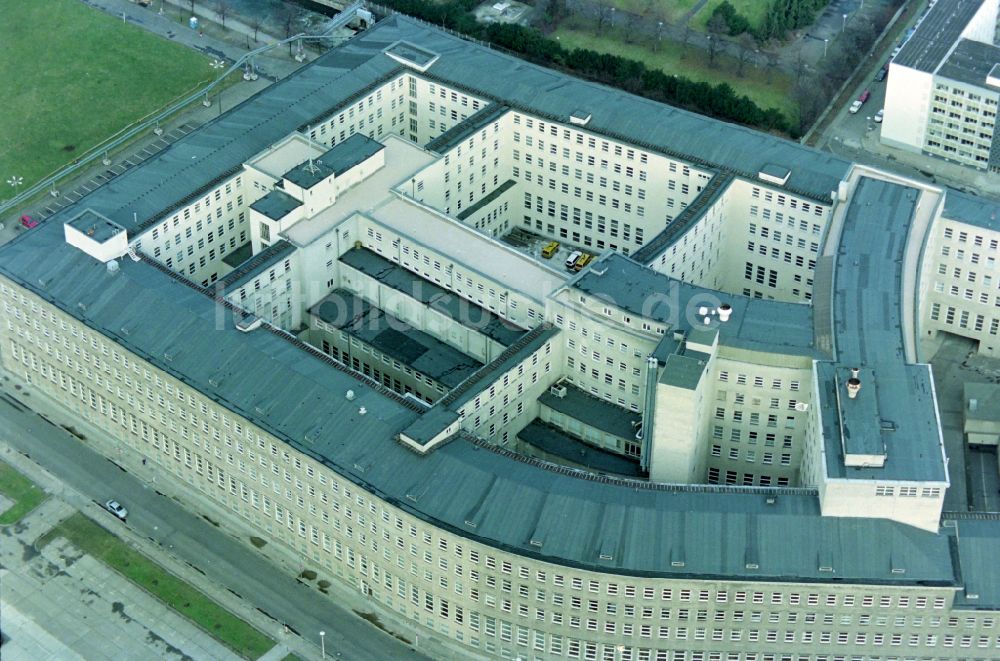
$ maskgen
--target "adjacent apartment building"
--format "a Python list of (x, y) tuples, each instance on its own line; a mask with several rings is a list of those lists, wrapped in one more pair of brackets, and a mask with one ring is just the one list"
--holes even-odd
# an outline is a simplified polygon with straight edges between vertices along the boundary
[(883, 143), (906, 150), (928, 154), (982, 170), (1000, 171), (1000, 148), (996, 134), (997, 103), (1000, 98), (1000, 47), (995, 45), (998, 0), (936, 0), (918, 23), (915, 31), (890, 64), (881, 137)]
[[(691, 114), (522, 62), (397, 15), (384, 20), (0, 248), (0, 359), (4, 368), (107, 434), (93, 440), (102, 452), (156, 468), (161, 487), (196, 510), (206, 508), (278, 546), (339, 587), (369, 596), (373, 608), (459, 658), (709, 661), (883, 659), (992, 659), (1000, 655), (1000, 576), (993, 565), (1000, 521), (945, 511), (949, 467), (928, 359), (948, 333), (971, 339), (984, 354), (998, 354), (1000, 204), (861, 166), (777, 138)], [(594, 256), (580, 271), (562, 265), (571, 250)], [(562, 248), (549, 260), (538, 249), (553, 240)]]

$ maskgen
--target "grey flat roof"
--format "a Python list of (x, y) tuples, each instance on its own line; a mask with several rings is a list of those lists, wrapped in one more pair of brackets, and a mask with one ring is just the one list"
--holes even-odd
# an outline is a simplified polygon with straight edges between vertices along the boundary
[(831, 194), (848, 172), (851, 163), (836, 156), (758, 131), (713, 119), (548, 69), (444, 33), (397, 14), (379, 25), (379, 34), (424, 44), (440, 56), (425, 73), (461, 87), (476, 95), (567, 124), (583, 101), (591, 118), (587, 125), (576, 129), (633, 143), (697, 164), (728, 169), (753, 181), (759, 181), (758, 174), (766, 164), (775, 164), (793, 170), (785, 189), (830, 204)]
[(491, 203), (505, 193), (517, 183), (514, 179), (510, 179), (505, 181), (487, 195), (483, 197), (475, 203), (465, 208), (455, 216), (459, 220), (463, 220)]
[(431, 140), (425, 145), (425, 149), (441, 154), (445, 153), (481, 129), (507, 112), (510, 108), (500, 103), (487, 103), (484, 107), (458, 123)]
[[(964, 393), (963, 402), (965, 419), (970, 420), (983, 421), (987, 420), (1000, 421), (1000, 385), (985, 383), (972, 383), (966, 382), (964, 386)], [(976, 410), (971, 410), (969, 406), (971, 400), (976, 400)]]
[(519, 439), (548, 454), (556, 456), (562, 460), (598, 472), (637, 478), (642, 474), (638, 461), (630, 459), (618, 454), (606, 451), (582, 441), (536, 418), (518, 433)]
[(353, 248), (340, 257), (340, 261), (421, 302), (439, 312), (505, 346), (510, 346), (528, 331), (517, 327), (487, 310), (437, 285), (365, 248)]
[(1000, 201), (993, 200), (950, 189), (946, 189), (942, 215), (949, 219), (995, 231), (1000, 231)]
[(821, 355), (814, 345), (810, 305), (749, 298), (695, 286), (646, 268), (626, 257), (616, 253), (605, 253), (570, 285), (574, 288), (615, 305), (627, 311), (662, 322), (675, 329), (686, 330), (701, 325), (696, 308), (716, 301), (731, 304), (733, 311), (729, 321), (718, 325), (721, 344), (760, 351), (815, 356)]
[(280, 239), (266, 247), (239, 265), (220, 279), (217, 286), (221, 287), (224, 292), (228, 293), (244, 284), (261, 272), (295, 252), (296, 248), (284, 239)]
[(990, 72), (1000, 61), (1000, 47), (966, 39), (961, 39), (938, 70), (937, 75), (961, 82), (982, 87), (986, 87), (986, 79)]
[(581, 389), (568, 382), (563, 382), (566, 392), (565, 396), (560, 397), (547, 391), (538, 398), (539, 403), (553, 410), (580, 421), (589, 426), (628, 440), (634, 439), (636, 429), (635, 425), (641, 422), (641, 416), (604, 400), (590, 395)]
[(384, 145), (379, 142), (360, 133), (354, 133), (345, 140), (335, 145), (321, 156), (321, 160), (332, 169), (336, 176), (341, 175), (372, 157), (384, 149)]
[(329, 324), (348, 333), (385, 354), (450, 388), (457, 385), (482, 367), (482, 363), (432, 336), (407, 324), (401, 320), (370, 304), (347, 290), (337, 289), (330, 293), (310, 309), (309, 313)]
[(283, 218), (298, 207), (302, 206), (302, 202), (292, 196), (279, 188), (275, 188), (249, 206), (250, 208), (273, 220), (279, 220)]
[[(833, 288), (834, 335), (839, 366), (869, 368), (874, 371), (878, 414), (881, 419), (892, 424), (894, 431), (884, 429), (879, 433), (888, 452), (884, 468), (844, 468), (831, 372), (821, 370), (820, 395), (826, 400), (822, 407), (828, 472), (831, 476), (858, 479), (892, 479), (946, 481), (930, 366), (905, 364), (901, 310), (903, 256), (918, 196), (916, 189), (889, 182), (861, 177), (846, 213), (837, 254)], [(862, 418), (855, 425), (869, 424)]]
[(380, 53), (386, 44), (375, 38), (355, 38), (321, 56), (289, 77), (276, 83), (167, 147), (162, 151), (82, 198), (80, 207), (92, 208), (128, 230), (131, 235), (148, 226), (207, 186), (239, 171), (241, 164), (305, 124), (341, 106), (358, 94), (399, 73), (404, 67)]
[(98, 243), (103, 243), (125, 230), (102, 215), (88, 208), (82, 211), (66, 223)]
[(692, 390), (696, 388), (706, 369), (710, 356), (696, 351), (685, 351), (685, 354), (674, 354), (667, 357), (663, 372), (659, 379), (659, 383)]
[(885, 451), (880, 424), (877, 393), (879, 385), (874, 370), (867, 368), (858, 368), (859, 379), (862, 385), (855, 398), (850, 398), (846, 391), (847, 382), (852, 376), (852, 368), (844, 367), (835, 367), (825, 363), (834, 370), (834, 380), (840, 393), (839, 402), (839, 420), (842, 433), (842, 443), (846, 452), (855, 455), (882, 455)]
[(916, 30), (894, 59), (893, 63), (930, 73), (936, 71), (975, 14), (983, 4), (984, 0), (939, 0), (922, 20)]
[(997, 570), (997, 552), (1000, 547), (1000, 523), (995, 515), (989, 520), (957, 519), (952, 522), (957, 524), (957, 530), (948, 530), (949, 534), (954, 534), (965, 590), (957, 593), (955, 597), (955, 603), (958, 608), (995, 610), (1000, 608), (1000, 574)]
[[(817, 557), (831, 557), (837, 581), (862, 583), (954, 585), (957, 580), (947, 537), (886, 520), (821, 517), (816, 491), (780, 490), (773, 505), (754, 490), (658, 485), (600, 477), (516, 456), (461, 437), (422, 457), (396, 443), (397, 433), (421, 419), (421, 407), (340, 366), (284, 333), (263, 327), (245, 334), (235, 329), (227, 307), (219, 325), (219, 306), (203, 290), (151, 262), (124, 260), (118, 273), (110, 275), (104, 265), (65, 243), (60, 222), (44, 223), (0, 248), (0, 273), (97, 332), (327, 466), (347, 480), (430, 524), (491, 546), (553, 563), (621, 574), (828, 583), (832, 575), (818, 570)], [(388, 56), (375, 56), (401, 29), (432, 33), (447, 44), (460, 41), (395, 17), (367, 31), (191, 135), (54, 216), (61, 221), (89, 206), (132, 228), (131, 209), (139, 213), (139, 226), (172, 204), (285, 135), (295, 121), (309, 121), (397, 68)], [(726, 132), (701, 133), (705, 140), (725, 140)], [(753, 554), (759, 569), (747, 569), (747, 554)], [(906, 574), (892, 574), (890, 567), (905, 567)], [(357, 394), (352, 402), (343, 396), (349, 388)], [(706, 129), (717, 124), (701, 117)]]

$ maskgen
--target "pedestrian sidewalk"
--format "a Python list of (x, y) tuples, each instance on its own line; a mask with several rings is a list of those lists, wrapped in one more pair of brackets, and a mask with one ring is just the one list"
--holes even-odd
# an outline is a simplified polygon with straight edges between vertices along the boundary
[[(226, 30), (221, 30), (219, 37), (206, 34), (204, 30), (194, 30), (174, 19), (182, 5), (168, 4), (162, 16), (155, 7), (142, 7), (128, 0), (88, 0), (88, 4), (97, 9), (120, 18), (124, 16), (125, 20), (152, 33), (202, 52), (207, 56), (230, 61), (237, 60), (249, 51), (267, 43), (278, 41), (275, 37), (260, 33), (256, 44), (245, 38), (247, 34), (243, 32), (234, 32), (229, 30), (235, 23), (253, 35), (252, 30), (235, 19), (227, 19)], [(303, 65), (289, 56), (287, 50), (276, 48), (255, 58), (258, 72), (272, 80), (283, 78)], [(196, 11), (209, 12), (196, 4)], [(219, 38), (233, 34), (235, 39)]]
[[(69, 487), (0, 439), (0, 458), (42, 487), (51, 497), (12, 529), (15, 543), (4, 542), (0, 549), (0, 566), (13, 573), (4, 576), (3, 602), (18, 611), (4, 611), (5, 631), (12, 625), (5, 620), (10, 613), (21, 626), (21, 637), (34, 640), (51, 655), (7, 656), (6, 645), (4, 658), (33, 660), (41, 658), (84, 658), (88, 659), (161, 658), (168, 652), (187, 654), (193, 658), (238, 659), (235, 655), (214, 638), (100, 562), (80, 554), (62, 542), (55, 542), (42, 551), (43, 564), (41, 570), (18, 564), (18, 558), (33, 559), (39, 555), (32, 543), (75, 511), (79, 511), (176, 576), (198, 588), (217, 603), (277, 641), (275, 647), (261, 658), (280, 659), (292, 652), (303, 659), (318, 659), (319, 649), (297, 636), (284, 633), (280, 625), (249, 603), (213, 581), (202, 572), (174, 557), (164, 548), (115, 521), (102, 507)], [(100, 618), (94, 619), (93, 612), (113, 613), (135, 631), (127, 636), (118, 631), (100, 631)], [(154, 646), (131, 649), (128, 642), (131, 638)], [(105, 647), (92, 647), (88, 639), (105, 641)], [(85, 632), (53, 637), (53, 631)], [(30, 622), (56, 622), (41, 629)], [(53, 577), (67, 579), (55, 583)], [(65, 649), (74, 652), (63, 657)], [(86, 596), (82, 602), (76, 595)]]

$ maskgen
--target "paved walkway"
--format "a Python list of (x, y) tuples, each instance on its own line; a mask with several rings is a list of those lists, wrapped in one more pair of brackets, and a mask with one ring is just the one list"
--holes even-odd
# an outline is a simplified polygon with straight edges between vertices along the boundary
[[(206, 68), (213, 59), (222, 59), (231, 64), (251, 49), (276, 40), (262, 32), (258, 36), (260, 43), (254, 44), (250, 38), (240, 33), (208, 26), (208, 34), (200, 34), (179, 22), (176, 9), (164, 15), (157, 14), (158, 3), (147, 9), (127, 0), (81, 0), (95, 9), (129, 22), (154, 34), (199, 51), (205, 55)], [(189, 109), (181, 113), (172, 121), (161, 126), (164, 130), (164, 139), (182, 135), (210, 120), (267, 87), (271, 82), (281, 79), (303, 65), (289, 56), (287, 49), (275, 49), (255, 59), (259, 79), (252, 82), (241, 81), (226, 88), (208, 109), (197, 102)], [(140, 153), (144, 149), (154, 147), (157, 151), (165, 146), (164, 140), (151, 133), (131, 144), (126, 152), (111, 155), (111, 166), (106, 166), (98, 159), (89, 167), (58, 183), (58, 188), (63, 198), (83, 186), (92, 189), (102, 182), (93, 180), (110, 169), (116, 170), (130, 155)], [(5, 226), (0, 232), (0, 243), (5, 243), (24, 230), (18, 223), (20, 214), (28, 214), (39, 219), (45, 217), (44, 209), (55, 200), (43, 195), (32, 204), (12, 209), (0, 220)], [(307, 51), (307, 60), (313, 56)]]
[(50, 498), (16, 525), (3, 528), (0, 555), (4, 633), (9, 639), (3, 654), (4, 661), (80, 658), (92, 661), (159, 658), (209, 658), (227, 661), (239, 658), (196, 625), (167, 608), (157, 600), (99, 561), (81, 553), (64, 540), (56, 540), (39, 552), (33, 545), (36, 539), (76, 510), (58, 498)]
[[(0, 374), (0, 457), (75, 508), (92, 512), (95, 519), (107, 521), (108, 514), (97, 504), (114, 496), (131, 511), (127, 526), (115, 524), (113, 531), (171, 572), (197, 586), (209, 596), (304, 659), (320, 658), (318, 631), (325, 630), (327, 656), (335, 659), (338, 653), (351, 660), (422, 659), (425, 652), (435, 659), (458, 658), (442, 648), (434, 635), (419, 634), (420, 654), (395, 636), (416, 642), (411, 625), (375, 605), (323, 570), (317, 578), (331, 580), (329, 597), (295, 578), (304, 568), (301, 559), (272, 543), (258, 549), (249, 543), (252, 531), (233, 521), (231, 515), (199, 498), (196, 504), (182, 500), (182, 486), (174, 488), (169, 471), (151, 461), (145, 466), (126, 448), (112, 461), (96, 451), (117, 442), (77, 416), (35, 395), (5, 371)], [(374, 611), (389, 633), (381, 631), (356, 615)], [(287, 622), (294, 632), (283, 632), (281, 622)], [(64, 427), (73, 427), (78, 437), (68, 433)]]

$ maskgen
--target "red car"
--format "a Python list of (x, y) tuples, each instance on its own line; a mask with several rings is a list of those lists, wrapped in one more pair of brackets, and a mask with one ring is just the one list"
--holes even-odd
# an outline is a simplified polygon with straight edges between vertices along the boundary
[(23, 227), (30, 229), (37, 227), (38, 222), (34, 220), (31, 216), (27, 215), (22, 215), (20, 218), (20, 222)]

